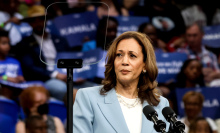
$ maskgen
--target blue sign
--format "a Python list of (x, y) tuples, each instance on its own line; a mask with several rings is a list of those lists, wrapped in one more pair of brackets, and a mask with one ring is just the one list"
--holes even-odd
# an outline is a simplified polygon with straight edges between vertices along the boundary
[(159, 53), (155, 52), (157, 64), (158, 70), (158, 74), (157, 81), (160, 83), (165, 83), (171, 80), (175, 80), (176, 78), (176, 76), (179, 72), (185, 60), (187, 60), (187, 55), (184, 53), (180, 53), (176, 52), (172, 53)]
[[(83, 66), (82, 68), (78, 68), (73, 70), (73, 80), (76, 81), (80, 79), (86, 79), (95, 77), (97, 72), (97, 65), (102, 58), (103, 56), (102, 52), (103, 53), (101, 49), (94, 49), (96, 50), (91, 50), (87, 52), (70, 52), (58, 53), (56, 59), (56, 60), (61, 59), (83, 59)], [(55, 68), (55, 69), (62, 73), (66, 74), (66, 68), (59, 69), (56, 65)]]
[(207, 46), (214, 48), (220, 48), (220, 25), (216, 25), (212, 26), (208, 26), (204, 27), (204, 33), (205, 33), (203, 37), (203, 41), (202, 43)]
[(33, 30), (31, 26), (27, 23), (25, 22), (20, 23), (19, 25), (15, 24), (13, 24), (19, 32), (21, 34), (22, 38), (26, 37), (31, 35)]
[(137, 31), (139, 26), (139, 25), (143, 24), (141, 23), (149, 22), (149, 18), (145, 16), (144, 17), (130, 16), (128, 17), (124, 16), (120, 16), (118, 17), (114, 17), (118, 20), (118, 24), (119, 23), (117, 36), (127, 31)]
[(209, 117), (213, 119), (220, 118), (220, 107), (219, 102), (220, 104), (220, 98), (219, 96), (220, 92), (220, 88), (211, 88), (205, 87), (203, 88), (188, 88), (176, 89), (176, 93), (177, 99), (178, 108), (179, 116), (182, 117), (184, 116), (184, 104), (182, 100), (182, 98), (186, 92), (191, 91), (196, 91), (201, 93), (202, 94), (203, 94), (205, 101), (204, 99), (202, 113), (204, 117)]
[(3, 80), (0, 80), (0, 84), (11, 87), (15, 88), (24, 89), (31, 86), (44, 86), (45, 87), (43, 82), (41, 81), (28, 81), (20, 83), (15, 83)]
[(85, 12), (81, 13), (78, 13), (70, 14), (58, 17), (54, 19), (54, 24), (57, 29), (59, 32), (60, 36), (65, 37), (71, 47), (77, 46), (81, 46), (85, 37), (87, 37), (91, 40), (95, 39), (97, 27), (99, 20), (97, 16), (96, 12)]

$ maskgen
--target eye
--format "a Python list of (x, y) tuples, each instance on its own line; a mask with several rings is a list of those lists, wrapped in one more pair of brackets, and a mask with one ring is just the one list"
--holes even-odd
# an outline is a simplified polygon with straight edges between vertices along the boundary
[(138, 57), (133, 54), (129, 55), (133, 58), (135, 58)]
[(121, 53), (117, 53), (116, 56), (119, 57), (123, 55)]

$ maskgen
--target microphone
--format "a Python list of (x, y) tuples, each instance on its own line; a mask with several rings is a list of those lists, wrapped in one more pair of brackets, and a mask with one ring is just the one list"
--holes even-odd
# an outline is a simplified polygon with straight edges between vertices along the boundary
[(143, 108), (143, 112), (147, 119), (153, 122), (154, 124), (154, 129), (158, 132), (166, 133), (165, 128), (166, 130), (166, 126), (165, 122), (161, 121), (163, 120), (158, 120), (158, 115), (157, 113), (152, 106), (148, 105)]
[(185, 126), (182, 122), (177, 120), (177, 116), (173, 110), (169, 107), (165, 107), (164, 109), (163, 107), (162, 113), (166, 120), (171, 123), (173, 127), (175, 132), (178, 133), (185, 133), (184, 130), (185, 130)]

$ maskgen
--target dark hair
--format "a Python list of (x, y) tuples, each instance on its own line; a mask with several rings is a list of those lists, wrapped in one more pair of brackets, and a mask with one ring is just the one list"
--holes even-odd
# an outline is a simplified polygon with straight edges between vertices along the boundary
[(97, 47), (103, 47), (104, 45), (104, 41), (102, 41), (106, 38), (100, 38), (100, 36), (105, 36), (104, 35), (106, 36), (106, 33), (103, 35), (104, 34), (100, 31), (105, 30), (106, 32), (107, 29), (106, 30), (109, 21), (113, 21), (113, 22), (117, 24), (115, 25), (119, 25), (119, 24), (116, 18), (109, 16), (110, 17), (104, 16), (101, 20), (100, 18), (98, 25), (96, 35)]
[[(193, 61), (198, 61), (199, 63), (199, 60), (195, 59), (189, 59), (187, 60), (186, 60), (181, 68), (180, 72), (177, 74), (176, 79), (177, 80), (176, 83), (176, 87), (184, 88), (186, 84), (185, 84), (187, 76), (186, 78), (186, 75), (184, 73), (185, 70), (189, 64)], [(204, 86), (205, 86), (204, 81), (204, 76), (201, 72), (201, 74), (196, 81), (196, 83), (198, 83), (201, 87)], [(202, 68), (202, 64), (200, 62), (200, 64)]]
[[(142, 23), (140, 26), (139, 24), (138, 31), (139, 32), (143, 33), (144, 32), (144, 28), (149, 25), (153, 26), (154, 27), (151, 23), (145, 22), (146, 23)], [(155, 27), (155, 29), (156, 29), (156, 28)]]
[(142, 48), (142, 52), (144, 56), (143, 61), (144, 62), (146, 66), (147, 72), (143, 74), (142, 72), (140, 75), (139, 82), (137, 87), (139, 88), (138, 95), (138, 96), (141, 100), (142, 104), (145, 99), (148, 103), (155, 106), (159, 104), (160, 98), (159, 100), (160, 95), (156, 89), (155, 89), (157, 85), (156, 78), (158, 74), (158, 69), (156, 65), (156, 60), (154, 50), (149, 38), (149, 37), (142, 33), (133, 31), (128, 31), (130, 32), (125, 32), (115, 39), (108, 50), (106, 58), (106, 62), (107, 62), (105, 66), (106, 70), (105, 71), (105, 77), (102, 83), (104, 85), (100, 92), (101, 95), (105, 95), (106, 93), (107, 92), (116, 86), (116, 76), (114, 68), (114, 61), (116, 57), (116, 52), (117, 46), (121, 40), (128, 39), (132, 38), (136, 40)]
[(0, 28), (0, 37), (8, 37), (9, 33), (3, 29)]
[(196, 132), (197, 124), (199, 121), (203, 121), (203, 120), (207, 122), (209, 126), (209, 132), (212, 133), (213, 133), (213, 132), (210, 125), (207, 120), (203, 117), (199, 117), (195, 119), (190, 125), (189, 129), (189, 133), (195, 133)]
[(118, 22), (116, 18), (109, 16), (110, 17), (104, 16), (103, 18), (99, 20), (98, 26), (97, 30), (99, 30), (106, 27), (107, 26), (107, 22), (110, 21), (114, 21), (118, 26)]

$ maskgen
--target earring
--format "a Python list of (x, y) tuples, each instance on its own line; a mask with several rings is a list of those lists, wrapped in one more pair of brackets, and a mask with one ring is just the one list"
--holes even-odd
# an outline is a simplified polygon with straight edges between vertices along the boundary
[(146, 73), (146, 70), (143, 70), (143, 73)]

